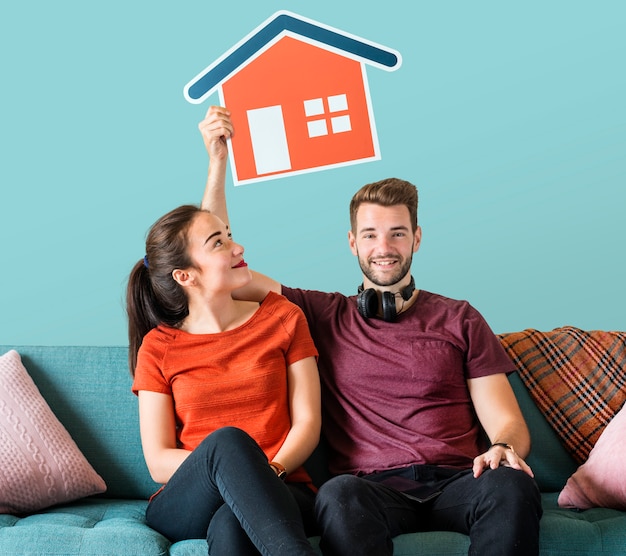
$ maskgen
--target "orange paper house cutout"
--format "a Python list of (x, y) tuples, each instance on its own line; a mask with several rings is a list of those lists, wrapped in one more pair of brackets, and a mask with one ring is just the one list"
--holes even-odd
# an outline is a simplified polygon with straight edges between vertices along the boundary
[(398, 53), (288, 12), (278, 12), (190, 82), (185, 89), (185, 96), (190, 102), (200, 103), (218, 88), (221, 103), (230, 110), (236, 132), (230, 144), (231, 161), (235, 185), (380, 159), (380, 154), (367, 81), (365, 63), (389, 70), (397, 69), (402, 61)]

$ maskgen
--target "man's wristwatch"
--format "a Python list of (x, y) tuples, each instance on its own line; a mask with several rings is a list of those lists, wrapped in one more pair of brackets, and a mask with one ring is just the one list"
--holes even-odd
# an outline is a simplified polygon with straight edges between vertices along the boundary
[(513, 452), (515, 452), (513, 446), (507, 443), (501, 442), (498, 442), (491, 444), (491, 447), (498, 446), (511, 450)]
[(287, 476), (287, 472), (284, 466), (277, 462), (273, 461), (269, 463), (270, 466), (274, 471), (280, 480), (285, 480), (286, 476)]

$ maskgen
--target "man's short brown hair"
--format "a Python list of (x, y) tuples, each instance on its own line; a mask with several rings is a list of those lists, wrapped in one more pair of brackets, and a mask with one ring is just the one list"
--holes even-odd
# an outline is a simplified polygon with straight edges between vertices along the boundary
[(397, 205), (404, 205), (408, 208), (413, 232), (417, 230), (417, 219), (418, 197), (417, 188), (410, 182), (396, 178), (387, 178), (376, 182), (365, 185), (355, 193), (350, 203), (350, 220), (352, 232), (356, 234), (356, 216), (359, 206), (363, 203), (371, 203), (387, 207)]

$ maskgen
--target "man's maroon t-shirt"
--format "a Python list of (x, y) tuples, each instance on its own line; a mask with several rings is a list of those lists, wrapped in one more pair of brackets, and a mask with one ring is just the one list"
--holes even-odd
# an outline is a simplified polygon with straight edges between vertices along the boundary
[(467, 302), (454, 300), (422, 290), (413, 306), (401, 313), (394, 323), (375, 318), (367, 319), (358, 313), (355, 296), (287, 288), (283, 286), (282, 293), (305, 311), (315, 344), (320, 353), (319, 366), (323, 390), (323, 431), (331, 449), (330, 472), (362, 474), (420, 464), (465, 468), (471, 467), (473, 458), (485, 449), (484, 436), (474, 411), (466, 380), (498, 373), (507, 373), (514, 370), (513, 364), (482, 316)]

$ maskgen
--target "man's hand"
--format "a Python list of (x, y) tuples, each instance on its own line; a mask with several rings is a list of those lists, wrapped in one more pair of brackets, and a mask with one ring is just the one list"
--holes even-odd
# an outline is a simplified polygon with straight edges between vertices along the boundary
[(473, 465), (473, 474), (475, 478), (478, 478), (486, 468), (495, 469), (501, 465), (511, 467), (527, 473), (529, 476), (534, 477), (532, 470), (520, 456), (516, 453), (512, 447), (506, 447), (499, 445), (494, 445), (486, 452), (474, 458)]
[(228, 153), (227, 146), (227, 140), (233, 136), (233, 126), (230, 117), (230, 113), (226, 108), (215, 106), (210, 106), (204, 119), (197, 125), (202, 135), (207, 152), (211, 160), (222, 160), (226, 158)]

